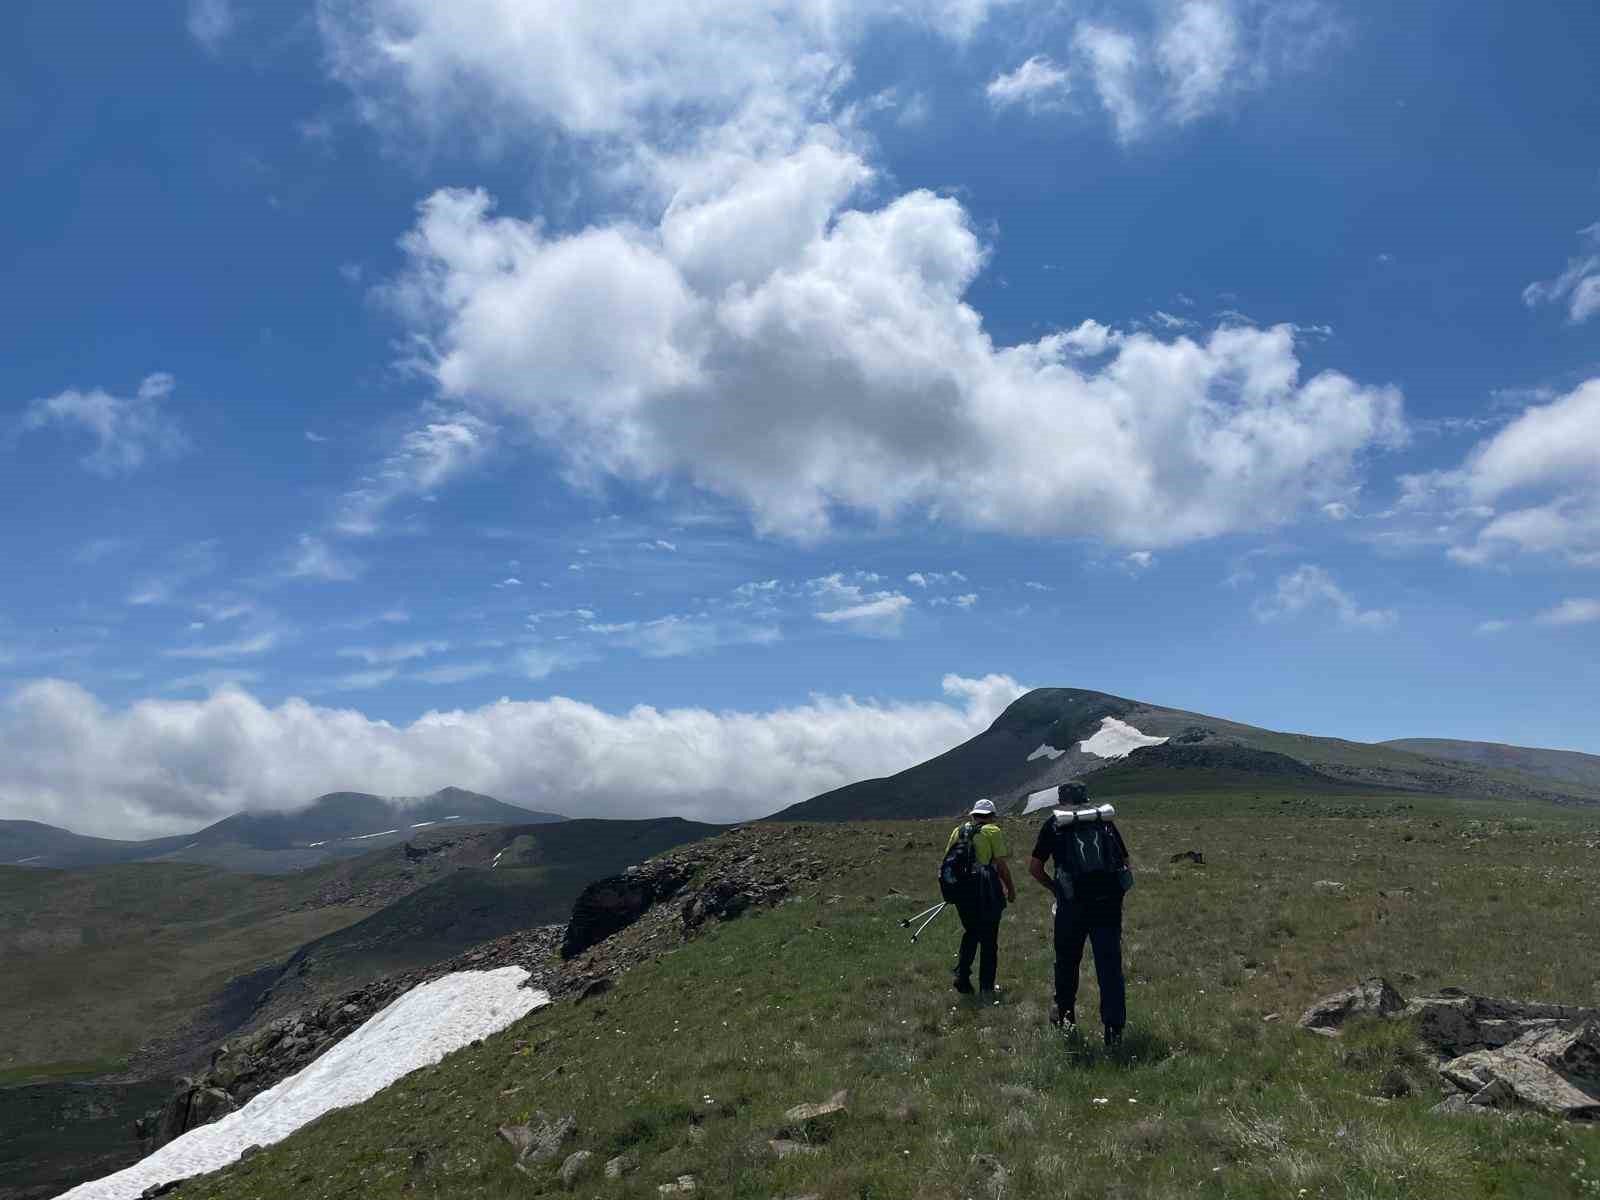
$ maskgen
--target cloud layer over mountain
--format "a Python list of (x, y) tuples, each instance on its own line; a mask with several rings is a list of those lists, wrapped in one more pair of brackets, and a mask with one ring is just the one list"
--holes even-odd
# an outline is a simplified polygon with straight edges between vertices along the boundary
[(881, 704), (839, 695), (762, 713), (640, 707), (614, 714), (574, 700), (500, 701), (470, 711), (431, 712), (405, 727), (293, 699), (269, 708), (238, 687), (223, 688), (203, 701), (144, 700), (120, 710), (108, 709), (75, 683), (47, 679), (22, 686), (0, 708), (0, 811), (96, 835), (134, 837), (186, 831), (235, 812), (289, 810), (333, 789), (413, 796), (455, 784), (528, 807), (580, 817), (649, 817), (671, 815), (716, 822), (752, 818), (845, 783), (898, 771), (954, 746), (986, 728), (1025, 688), (1007, 676), (944, 677), (945, 701)]

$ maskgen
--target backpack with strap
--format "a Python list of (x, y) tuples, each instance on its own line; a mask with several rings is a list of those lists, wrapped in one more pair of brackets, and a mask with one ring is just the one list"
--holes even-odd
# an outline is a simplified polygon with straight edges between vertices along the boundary
[(1055, 818), (1055, 871), (1058, 890), (1064, 899), (1094, 899), (1117, 895), (1131, 885), (1127, 851), (1119, 832), (1110, 820), (1095, 819), (1063, 821), (1059, 811)]
[(975, 898), (978, 891), (979, 874), (974, 841), (979, 826), (969, 820), (960, 827), (956, 841), (949, 847), (940, 868), (939, 883), (942, 898), (948, 903), (960, 906)]

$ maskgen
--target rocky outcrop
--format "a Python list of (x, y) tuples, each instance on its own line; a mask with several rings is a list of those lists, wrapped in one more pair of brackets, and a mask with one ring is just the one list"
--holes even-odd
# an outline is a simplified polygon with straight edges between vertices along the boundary
[(1531, 1032), (1574, 1025), (1600, 1016), (1600, 1009), (1566, 1005), (1498, 999), (1474, 995), (1458, 988), (1444, 988), (1433, 994), (1417, 997), (1406, 1004), (1405, 1015), (1416, 1020), (1421, 1038), (1439, 1053), (1451, 1057), (1478, 1050), (1504, 1047)]
[(573, 959), (601, 945), (621, 931), (670, 907), (679, 919), (682, 935), (692, 935), (709, 921), (731, 920), (752, 909), (770, 907), (827, 872), (832, 862), (814, 853), (818, 843), (835, 840), (839, 831), (831, 829), (798, 831), (773, 825), (743, 826), (591, 884), (576, 901), (562, 946), (563, 959)]
[(1523, 1107), (1573, 1119), (1600, 1119), (1600, 1022), (1591, 1019), (1574, 1028), (1550, 1027), (1531, 1030), (1499, 1049), (1475, 1050), (1444, 1063), (1439, 1074), (1473, 1105), (1501, 1108)]
[(229, 1093), (216, 1086), (198, 1085), (186, 1078), (166, 1105), (136, 1122), (136, 1134), (148, 1142), (151, 1150), (160, 1148), (191, 1129), (210, 1123), (237, 1109), (239, 1105)]
[(1437, 1056), (1439, 1075), (1450, 1093), (1434, 1110), (1441, 1113), (1468, 1114), (1524, 1109), (1580, 1120), (1600, 1120), (1600, 1010), (1578, 1006), (1483, 997), (1452, 987), (1405, 1002), (1387, 981), (1377, 977), (1317, 1001), (1300, 1020), (1304, 1029), (1335, 1037), (1347, 1020), (1361, 1014), (1414, 1020), (1421, 1040)]
[(679, 892), (692, 873), (689, 865), (674, 856), (629, 868), (626, 872), (591, 883), (577, 898), (563, 941), (562, 958), (569, 959), (635, 922), (653, 905), (671, 898)]
[(1375, 977), (1360, 982), (1352, 987), (1319, 999), (1300, 1018), (1299, 1027), (1326, 1036), (1336, 1036), (1346, 1023), (1357, 1016), (1392, 1017), (1405, 1010), (1405, 1001), (1386, 979)]

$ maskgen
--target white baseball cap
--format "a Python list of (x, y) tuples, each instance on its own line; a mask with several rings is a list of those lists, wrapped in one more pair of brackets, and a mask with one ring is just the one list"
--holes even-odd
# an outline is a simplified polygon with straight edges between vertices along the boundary
[(983, 815), (994, 815), (996, 810), (992, 801), (988, 799), (980, 799), (974, 803), (970, 811), (972, 814)]

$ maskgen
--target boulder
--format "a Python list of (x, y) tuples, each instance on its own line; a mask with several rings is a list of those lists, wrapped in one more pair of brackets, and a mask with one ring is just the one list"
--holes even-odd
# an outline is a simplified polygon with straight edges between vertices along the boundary
[(563, 1187), (570, 1189), (574, 1187), (582, 1176), (590, 1169), (594, 1156), (593, 1152), (586, 1150), (580, 1150), (572, 1153), (564, 1160), (558, 1174)]
[(1187, 861), (1196, 865), (1205, 865), (1204, 853), (1195, 849), (1173, 854), (1168, 861), (1174, 864)]
[(777, 1138), (769, 1140), (767, 1144), (774, 1157), (780, 1160), (797, 1155), (813, 1155), (821, 1152), (820, 1147), (789, 1139)]
[(1299, 1021), (1300, 1027), (1325, 1036), (1337, 1036), (1348, 1021), (1357, 1016), (1391, 1017), (1405, 1011), (1406, 1001), (1385, 978), (1372, 977), (1344, 990), (1321, 998), (1308, 1008)]
[(1312, 887), (1315, 892), (1326, 895), (1337, 895), (1344, 894), (1347, 890), (1347, 885), (1339, 881), (1327, 880), (1320, 880), (1313, 883)]
[(790, 1137), (823, 1140), (844, 1118), (848, 1113), (849, 1094), (846, 1089), (835, 1093), (826, 1101), (819, 1103), (804, 1103), (793, 1106), (784, 1113), (785, 1128), (779, 1132), (779, 1138)]
[(498, 1134), (512, 1146), (519, 1164), (545, 1164), (553, 1162), (560, 1157), (563, 1146), (577, 1134), (577, 1121), (571, 1114), (550, 1120), (543, 1112), (536, 1112), (528, 1123), (515, 1126), (500, 1126)]
[(1476, 1050), (1500, 1048), (1531, 1032), (1564, 1028), (1600, 1017), (1600, 1010), (1575, 1006), (1499, 999), (1474, 995), (1457, 988), (1444, 988), (1433, 994), (1417, 997), (1408, 1002), (1404, 1015), (1415, 1020), (1422, 1040), (1444, 1057), (1451, 1058)]
[(664, 1196), (694, 1194), (697, 1190), (697, 1184), (694, 1176), (685, 1174), (678, 1177), (674, 1182), (658, 1185), (658, 1194)]
[(1002, 1200), (1006, 1192), (1011, 1173), (997, 1157), (987, 1154), (977, 1154), (973, 1161), (979, 1173), (985, 1192), (994, 1200)]
[(1600, 1119), (1600, 1024), (1591, 1019), (1574, 1028), (1535, 1028), (1501, 1048), (1474, 1050), (1445, 1062), (1439, 1070), (1442, 1077), (1466, 1094), (1468, 1104), (1481, 1108), (1528, 1108), (1572, 1119)]
[(153, 1148), (160, 1148), (190, 1130), (211, 1123), (236, 1110), (238, 1106), (227, 1092), (212, 1086), (198, 1086), (185, 1079), (177, 1091), (153, 1122), (147, 1122), (146, 1127), (153, 1135)]
[(571, 959), (635, 922), (655, 904), (677, 895), (694, 870), (690, 865), (674, 857), (654, 861), (627, 869), (624, 873), (599, 880), (587, 886), (575, 902), (561, 948), (562, 959)]
[(609, 1180), (618, 1180), (638, 1169), (639, 1163), (638, 1156), (630, 1151), (606, 1161), (604, 1168), (604, 1177)]

